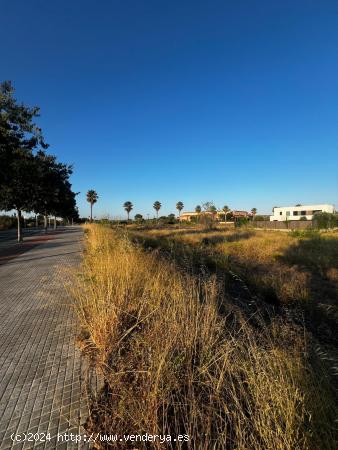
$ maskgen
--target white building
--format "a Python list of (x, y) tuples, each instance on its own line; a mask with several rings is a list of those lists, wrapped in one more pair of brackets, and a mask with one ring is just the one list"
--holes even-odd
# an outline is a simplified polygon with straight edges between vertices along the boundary
[(275, 207), (273, 211), (273, 215), (270, 216), (270, 221), (300, 220), (303, 216), (308, 220), (312, 220), (314, 214), (322, 212), (332, 213), (336, 212), (335, 211), (334, 205), (326, 204), (317, 204), (313, 205), (290, 206), (284, 207)]

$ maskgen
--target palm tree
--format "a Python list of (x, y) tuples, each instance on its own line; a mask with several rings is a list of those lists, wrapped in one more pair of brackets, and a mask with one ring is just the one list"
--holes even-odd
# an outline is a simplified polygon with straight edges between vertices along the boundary
[(178, 203), (177, 201), (176, 208), (178, 210), (179, 214), (179, 219), (180, 217), (181, 211), (183, 210), (184, 206), (183, 202), (179, 201)]
[(97, 192), (94, 190), (88, 190), (87, 195), (87, 200), (90, 204), (90, 222), (92, 222), (92, 212), (93, 204), (95, 204), (99, 198)]
[(129, 215), (133, 208), (133, 204), (129, 201), (126, 201), (123, 205), (124, 208), (127, 213), (128, 220), (129, 222)]
[(158, 213), (162, 205), (161, 204), (159, 201), (155, 201), (153, 205), (153, 207), (156, 211), (156, 214), (158, 220)]
[(195, 212), (198, 214), (197, 219), (198, 223), (200, 221), (200, 217), (202, 209), (200, 205), (197, 205), (195, 208)]
[(224, 214), (224, 218), (225, 224), (227, 220), (226, 217), (227, 213), (230, 212), (230, 208), (226, 205), (224, 205), (222, 210), (223, 210)]
[(253, 208), (252, 207), (251, 212), (253, 216), (253, 221), (254, 219), (254, 218), (257, 212), (257, 208)]

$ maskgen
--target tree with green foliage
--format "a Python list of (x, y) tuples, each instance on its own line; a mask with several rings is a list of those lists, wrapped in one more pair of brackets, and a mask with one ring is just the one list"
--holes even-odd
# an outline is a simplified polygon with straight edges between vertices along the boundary
[(212, 229), (214, 225), (214, 223), (217, 213), (217, 209), (213, 202), (212, 201), (208, 201), (203, 203), (202, 206), (201, 223), (204, 224), (205, 228), (208, 229)]
[(251, 211), (252, 217), (253, 215), (253, 220), (255, 220), (255, 216), (257, 213), (257, 208), (252, 208)]
[(0, 84), (0, 209), (8, 211), (15, 210), (17, 217), (18, 241), (22, 241), (21, 217), (23, 211), (31, 211), (36, 203), (37, 191), (37, 187), (38, 164), (34, 155), (33, 151), (41, 149), (46, 149), (48, 146), (44, 141), (41, 130), (35, 123), (35, 118), (39, 116), (39, 107), (29, 107), (23, 104), (19, 104), (14, 97), (14, 89), (10, 81), (6, 81)]
[(175, 224), (177, 222), (177, 218), (176, 218), (175, 214), (172, 213), (168, 215), (167, 218), (167, 223), (170, 224)]
[(64, 218), (68, 223), (72, 223), (79, 219), (79, 213), (78, 209), (76, 205), (76, 196), (78, 193), (73, 192), (71, 188), (71, 184), (67, 181), (61, 184), (61, 188), (58, 195), (58, 206), (56, 210), (54, 210), (54, 228), (56, 225), (56, 216)]
[(129, 217), (131, 210), (132, 212), (133, 206), (132, 202), (128, 201), (126, 201), (123, 205), (124, 208), (127, 213), (127, 219), (129, 222)]
[(142, 221), (144, 220), (142, 215), (140, 214), (136, 214), (134, 217), (135, 221), (138, 223), (144, 222)]
[(203, 203), (202, 206), (203, 211), (206, 212), (216, 213), (217, 212), (217, 208), (216, 207), (212, 201), (210, 201)]
[(197, 214), (197, 216), (191, 218), (192, 221), (199, 224), (200, 220), (202, 209), (200, 205), (196, 205), (195, 210), (195, 211)]
[(179, 218), (182, 210), (183, 210), (184, 206), (183, 202), (179, 201), (178, 203), (177, 201), (176, 208), (178, 210), (179, 216)]
[(98, 196), (97, 192), (94, 190), (88, 190), (87, 193), (86, 197), (88, 202), (90, 203), (90, 221), (92, 224), (92, 214), (93, 206), (97, 201), (99, 197)]
[(224, 205), (222, 209), (222, 210), (224, 213), (224, 220), (226, 223), (227, 219), (227, 215), (230, 211), (230, 207), (229, 209), (228, 205)]
[(158, 213), (161, 208), (162, 205), (161, 204), (159, 201), (155, 201), (153, 205), (154, 210), (155, 208), (156, 214), (157, 220), (158, 218)]
[(58, 162), (55, 156), (47, 154), (43, 151), (38, 151), (35, 157), (37, 165), (37, 185), (36, 194), (34, 200), (34, 209), (35, 213), (40, 214), (44, 216), (44, 228), (47, 229), (47, 217), (51, 215), (54, 216), (54, 228), (56, 228), (56, 216), (65, 217), (69, 215), (74, 215), (76, 206), (75, 197), (76, 194), (72, 192), (69, 178), (72, 173), (72, 166)]

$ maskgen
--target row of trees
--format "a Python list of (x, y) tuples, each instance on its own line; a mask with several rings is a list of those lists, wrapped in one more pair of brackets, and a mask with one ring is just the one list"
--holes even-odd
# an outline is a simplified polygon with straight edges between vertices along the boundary
[[(213, 202), (207, 202), (201, 205), (196, 205), (195, 210), (196, 214), (201, 214), (203, 210), (205, 212), (217, 213), (217, 209)], [(87, 200), (90, 204), (90, 219), (92, 222), (92, 215), (93, 205), (97, 202), (98, 198), (98, 193), (94, 190), (89, 190), (87, 193)], [(134, 207), (133, 203), (131, 201), (127, 201), (122, 205), (127, 214), (127, 219), (129, 222), (130, 214)], [(160, 210), (162, 206), (161, 202), (155, 200), (153, 207), (156, 212), (157, 219)], [(182, 201), (176, 202), (176, 209), (180, 218), (181, 212), (184, 208), (184, 205)], [(226, 220), (227, 214), (232, 210), (225, 204), (222, 209), (224, 213), (225, 222)], [(251, 211), (252, 215), (255, 216), (257, 212), (257, 208), (252, 208)], [(138, 214), (135, 216), (135, 220), (140, 220), (142, 217), (142, 215)]]
[[(99, 197), (96, 191), (94, 190), (89, 190), (87, 193), (87, 200), (90, 205), (90, 220), (92, 223), (93, 213), (93, 206), (97, 201)], [(126, 201), (123, 205), (123, 207), (127, 213), (128, 222), (130, 217), (130, 212), (132, 211), (134, 206), (132, 202), (130, 201)], [(155, 201), (153, 205), (154, 210), (155, 209), (157, 217), (162, 205), (159, 201)], [(182, 210), (184, 206), (182, 202), (178, 202), (176, 206), (180, 211)]]
[(35, 120), (39, 115), (39, 107), (29, 107), (23, 104), (19, 104), (14, 97), (14, 89), (11, 83), (7, 81), (0, 84), (0, 210), (10, 211), (15, 210), (17, 215), (18, 241), (22, 241), (21, 218), (23, 212), (33, 212), (44, 216), (45, 230), (47, 226), (47, 216), (54, 216), (54, 224), (56, 224), (56, 217), (62, 217), (71, 220), (78, 217), (75, 198), (76, 194), (71, 190), (70, 176), (72, 172), (72, 166), (59, 162), (56, 157), (47, 153), (48, 144), (45, 143), (41, 129), (35, 124)]

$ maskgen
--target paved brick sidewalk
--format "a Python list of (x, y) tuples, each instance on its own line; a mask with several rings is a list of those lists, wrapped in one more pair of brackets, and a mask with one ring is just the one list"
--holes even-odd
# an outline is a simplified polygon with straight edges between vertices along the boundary
[[(77, 433), (83, 432), (80, 426), (89, 414), (85, 393), (85, 365), (74, 343), (77, 323), (64, 287), (66, 266), (76, 266), (80, 262), (81, 232), (80, 228), (70, 228), (33, 247), (26, 252), (0, 265), (0, 449), (19, 448), (82, 448), (81, 445), (56, 443), (56, 433), (72, 432)], [(17, 432), (49, 432), (53, 438), (51, 442), (30, 442), (14, 444), (9, 435)]]

